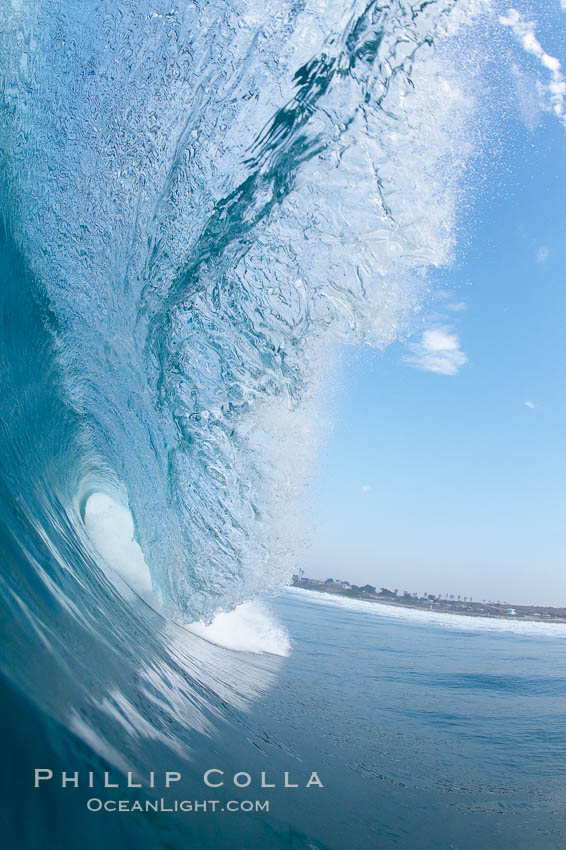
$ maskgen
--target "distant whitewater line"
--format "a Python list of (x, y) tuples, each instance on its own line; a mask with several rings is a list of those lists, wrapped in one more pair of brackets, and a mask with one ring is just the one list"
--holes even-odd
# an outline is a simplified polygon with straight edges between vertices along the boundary
[(367, 601), (335, 595), (330, 595), (323, 592), (292, 587), (287, 589), (287, 593), (297, 594), (315, 604), (327, 605), (375, 615), (425, 625), (434, 625), (461, 630), (480, 631), (489, 630), (511, 632), (518, 634), (547, 635), (566, 634), (566, 623), (546, 622), (539, 622), (532, 620), (517, 620), (509, 618), (493, 618), (467, 615), (467, 613), (455, 614), (391, 605), (385, 602)]
[(507, 602), (474, 601), (468, 597), (449, 598), (434, 594), (426, 594), (422, 596), (405, 592), (401, 595), (394, 591), (382, 587), (379, 592), (371, 585), (358, 586), (345, 581), (311, 579), (301, 574), (293, 576), (293, 587), (384, 603), (389, 605), (434, 611), (438, 613), (449, 613), (488, 617), (522, 619), (549, 618), (556, 622), (566, 622), (566, 608), (550, 606), (524, 605), (511, 605)]

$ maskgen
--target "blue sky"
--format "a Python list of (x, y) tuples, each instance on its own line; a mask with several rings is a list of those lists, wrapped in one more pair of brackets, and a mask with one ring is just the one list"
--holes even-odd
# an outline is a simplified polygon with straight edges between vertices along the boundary
[[(493, 157), (488, 147), (479, 161), (470, 206), (460, 224), (461, 241), (454, 266), (435, 275), (437, 298), (428, 311), (429, 337), (418, 334), (408, 344), (397, 343), (382, 354), (368, 348), (347, 350), (332, 409), (334, 428), (320, 457), (319, 474), (308, 490), (315, 539), (303, 565), (307, 574), (336, 577), (422, 592), (452, 593), (513, 602), (566, 605), (566, 402), (565, 398), (566, 134), (563, 122), (544, 112), (527, 115), (523, 107), (511, 111), (497, 129), (499, 154)], [(541, 65), (535, 46), (529, 59)]]

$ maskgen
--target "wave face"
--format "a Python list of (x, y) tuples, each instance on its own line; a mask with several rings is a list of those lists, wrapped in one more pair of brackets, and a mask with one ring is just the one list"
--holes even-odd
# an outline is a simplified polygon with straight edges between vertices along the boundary
[[(473, 18), (474, 4), (440, 0), (431, 3), (285, 2), (193, 3), (69, 3), (4, 3), (3, 186), (9, 209), (7, 225), (29, 282), (30, 298), (45, 305), (60, 411), (41, 410), (42, 428), (57, 430), (61, 443), (76, 449), (55, 468), (46, 456), (50, 486), (77, 530), (85, 500), (94, 490), (109, 493), (132, 509), (137, 536), (166, 612), (184, 620), (204, 619), (288, 582), (303, 538), (299, 495), (320, 433), (320, 401), (338, 341), (384, 346), (402, 334), (427, 292), (426, 269), (446, 263), (451, 254), (458, 184), (472, 148), (469, 120), (474, 102), (453, 57), (458, 29)], [(16, 460), (34, 478), (37, 471), (24, 451)], [(34, 440), (27, 422), (18, 424), (22, 441)], [(34, 346), (25, 331), (20, 344)]]
[[(483, 22), (493, 19), (480, 1), (242, 0), (192, 3), (173, 0), (0, 0), (0, 135), (3, 220), (0, 232), (0, 591), (8, 652), (1, 657), (0, 698), (9, 731), (3, 758), (20, 774), (42, 764), (148, 772), (185, 759), (184, 771), (198, 783), (197, 765), (216, 755), (235, 767), (288, 769), (288, 750), (246, 719), (250, 703), (266, 694), (288, 648), (288, 637), (256, 598), (286, 585), (304, 540), (300, 494), (322, 432), (327, 384), (343, 343), (385, 346), (405, 333), (426, 302), (432, 270), (449, 262), (454, 248), (458, 194), (477, 145)], [(36, 799), (9, 788), (3, 796), (13, 802), (14, 847), (42, 848), (55, 822), (68, 847), (187, 847), (232, 847), (234, 823), (184, 821), (179, 840), (166, 836), (164, 824), (143, 822), (144, 836), (133, 822), (112, 840), (102, 821), (74, 817), (56, 793), (40, 811)], [(281, 822), (254, 819), (240, 845), (322, 848)], [(550, 78), (551, 108), (561, 119), (560, 72), (539, 46), (533, 55)], [(520, 18), (510, 12), (502, 22), (530, 50)]]

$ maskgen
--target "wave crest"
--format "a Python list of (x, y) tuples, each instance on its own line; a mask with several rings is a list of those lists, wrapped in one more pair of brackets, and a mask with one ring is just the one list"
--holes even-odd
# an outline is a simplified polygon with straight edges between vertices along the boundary
[[(322, 387), (336, 357), (336, 341), (384, 346), (402, 333), (426, 296), (428, 267), (445, 264), (451, 256), (458, 183), (473, 149), (469, 124), (474, 102), (451, 55), (451, 40), (461, 23), (470, 21), (479, 6), (470, 2), (339, 4), (321, 1), (303, 4), (258, 3), (182, 5), (140, 2), (116, 15), (115, 3), (101, 3), (101, 23), (47, 1), (13, 9), (6, 29), (16, 35), (5, 90), (12, 121), (2, 138), (12, 160), (4, 175), (23, 252), (47, 294), (58, 325), (56, 340), (67, 396), (90, 434), (85, 450), (83, 490), (95, 467), (98, 489), (126, 488), (138, 538), (167, 611), (207, 620), (264, 590), (278, 589), (289, 580), (304, 533), (299, 496), (320, 434)], [(24, 61), (34, 19), (34, 62)]]

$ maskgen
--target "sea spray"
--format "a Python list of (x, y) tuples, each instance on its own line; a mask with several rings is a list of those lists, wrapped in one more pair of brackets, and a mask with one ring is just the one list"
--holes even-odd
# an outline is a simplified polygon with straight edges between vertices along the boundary
[(166, 611), (176, 617), (207, 620), (262, 591), (280, 589), (289, 579), (305, 536), (299, 499), (319, 438), (320, 400), (337, 341), (385, 346), (408, 328), (426, 296), (428, 268), (445, 264), (452, 256), (457, 188), (474, 146), (470, 123), (474, 105), (469, 78), (463, 80), (448, 48), (461, 23), (469, 23), (478, 5), (440, 0), (423, 6), (394, 0), (386, 9), (376, 3), (236, 4), (137, 4), (116, 14), (115, 3), (98, 4), (96, 16), (73, 4), (64, 12), (49, 0), (5, 11), (7, 39), (11, 35), (4, 89), (10, 121), (2, 143), (11, 156), (3, 174), (19, 244), (47, 296), (57, 322), (56, 348), (68, 399), (88, 431), (80, 492), (123, 490), (135, 520), (135, 533)]

